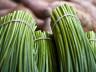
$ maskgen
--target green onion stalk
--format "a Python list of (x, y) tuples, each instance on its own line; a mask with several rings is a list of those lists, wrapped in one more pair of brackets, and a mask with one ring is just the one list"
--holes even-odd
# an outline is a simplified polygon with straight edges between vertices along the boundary
[[(72, 8), (73, 7), (66, 4), (63, 5), (58, 7), (52, 11), (51, 16), (51, 26), (53, 33), (54, 38), (55, 40), (58, 57), (59, 65), (60, 72), (95, 72), (96, 70), (96, 65), (95, 61), (96, 59), (94, 54), (92, 50), (92, 48), (88, 40), (88, 39), (83, 30), (80, 22), (77, 16), (77, 12)], [(59, 21), (57, 20), (60, 18), (62, 18)], [(60, 17), (64, 16), (63, 18)], [(56, 24), (54, 23), (57, 22)], [(71, 15), (68, 15), (69, 14)]]
[(7, 21), (15, 20), (19, 20), (18, 19), (22, 21), (23, 20), (29, 23), (31, 26), (33, 30), (33, 32), (35, 31), (36, 27), (35, 25), (35, 21), (31, 15), (32, 14), (27, 13), (29, 12), (17, 11), (12, 12), (14, 13), (9, 13), (9, 14), (0, 18), (0, 25), (6, 22), (8, 23), (4, 25), (0, 26), (0, 72), (36, 72), (38, 71), (37, 66), (36, 64), (34, 55), (32, 51), (34, 50), (34, 46), (33, 35), (35, 33), (32, 33), (32, 30), (23, 22), (18, 21), (10, 22)]
[(90, 32), (86, 32), (87, 38), (88, 38), (91, 45), (96, 56), (96, 33), (92, 32), (94, 31), (88, 31)]
[(35, 33), (35, 37), (34, 41), (35, 45), (34, 56), (35, 54), (35, 59), (37, 66), (39, 72), (57, 72), (58, 71), (57, 66), (57, 62), (56, 64), (57, 61), (56, 56), (56, 52), (55, 47), (56, 49), (53, 38), (52, 39), (52, 35), (51, 35), (47, 32), (36, 31)]

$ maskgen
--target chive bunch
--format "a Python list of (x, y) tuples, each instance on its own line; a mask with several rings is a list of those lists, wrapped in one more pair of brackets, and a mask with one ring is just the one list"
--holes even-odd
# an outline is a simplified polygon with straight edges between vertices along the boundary
[[(36, 31), (35, 33), (36, 26), (35, 25), (35, 21), (31, 15), (27, 12), (19, 11), (14, 11), (14, 13), (9, 13), (9, 14), (5, 16), (0, 18), (0, 25), (1, 25), (0, 28), (0, 72), (57, 72), (57, 64), (56, 57), (55, 44), (53, 40), (50, 40), (52, 39), (52, 35), (51, 35), (47, 32)], [(45, 39), (37, 40), (35, 39), (42, 38), (47, 38), (45, 37), (50, 38), (50, 39)], [(27, 22), (27, 23), (31, 25), (32, 29), (31, 31), (31, 28), (26, 24), (25, 23)], [(6, 23), (7, 21), (7, 24), (3, 25), (2, 26), (2, 24)], [(22, 20), (26, 22), (21, 22)], [(16, 21), (17, 20), (21, 20), (21, 21)], [(15, 21), (11, 21), (14, 20), (15, 20)], [(10, 21), (12, 22), (9, 22)]]
[[(70, 6), (66, 4), (63, 5), (58, 7), (52, 11), (51, 16), (51, 26), (53, 33), (53, 35), (51, 35), (47, 32), (35, 31), (36, 30), (35, 21), (31, 15), (27, 12), (19, 11), (14, 11), (13, 13), (9, 13), (9, 14), (5, 16), (0, 18), (0, 27), (0, 72), (96, 72), (96, 54), (93, 53), (96, 53), (93, 49), (95, 50), (96, 48), (95, 42), (89, 42), (88, 38), (96, 38), (96, 34), (92, 33), (87, 33), (87, 37), (83, 30), (80, 22), (77, 16), (77, 12)], [(13, 21), (11, 20), (22, 20), (20, 21)], [(7, 22), (8, 23), (4, 25), (1, 24), (3, 24)], [(11, 22), (8, 22), (8, 21), (12, 21)], [(57, 19), (61, 18), (60, 19), (60, 20)], [(27, 21), (26, 22), (22, 22), (25, 21)], [(28, 23), (30, 25), (27, 25)], [(61, 17), (64, 16), (63, 18)], [(25, 23), (27, 22), (27, 24)]]
[[(35, 62), (34, 55), (32, 52), (34, 49), (34, 47), (33, 34), (31, 30), (25, 23), (21, 22), (16, 22), (16, 21), (14, 22), (10, 22), (7, 24), (0, 27), (0, 72), (37, 72), (37, 67)], [(35, 21), (31, 15), (27, 12), (19, 11), (14, 11), (14, 13), (9, 13), (9, 14), (5, 16), (0, 18), (0, 26), (3, 22), (4, 24), (5, 22), (17, 19), (24, 20), (29, 23), (32, 27), (32, 28), (34, 32), (36, 28), (35, 23)]]
[[(94, 54), (92, 50), (92, 47), (91, 47), (86, 35), (84, 33), (83, 29), (82, 29), (80, 21), (75, 16), (77, 16), (77, 12), (75, 10), (74, 11), (72, 7), (66, 4), (63, 5), (58, 7), (52, 11), (51, 16), (51, 26), (53, 33), (54, 38), (56, 43), (57, 50), (59, 63), (60, 71), (61, 72), (94, 72), (96, 71), (96, 67), (95, 58)], [(61, 17), (67, 14), (69, 14), (76, 15), (74, 16), (66, 16), (60, 19), (55, 25), (54, 27), (54, 23)]]
[[(56, 54), (55, 56), (56, 52), (55, 48), (56, 48), (53, 40), (52, 39), (52, 35), (51, 35), (47, 32), (36, 31), (35, 34), (35, 39), (36, 39), (38, 40), (34, 41), (35, 45), (35, 51), (34, 49), (36, 59), (35, 57), (35, 59), (38, 69), (39, 72), (57, 72), (56, 56)], [(50, 38), (51, 39), (46, 39), (46, 38)], [(41, 38), (43, 39), (38, 39)]]
[[(87, 37), (88, 37), (90, 44), (91, 45), (96, 56), (96, 41), (94, 41), (94, 39), (96, 39), (96, 33), (93, 32), (93, 31), (90, 31), (90, 32), (85, 33), (87, 34)], [(92, 39), (93, 39), (93, 40)], [(91, 41), (92, 40), (92, 41)]]

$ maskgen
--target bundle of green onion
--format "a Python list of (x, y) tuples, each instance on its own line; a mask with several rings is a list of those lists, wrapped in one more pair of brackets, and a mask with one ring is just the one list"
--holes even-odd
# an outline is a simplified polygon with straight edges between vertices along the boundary
[(38, 69), (39, 72), (57, 72), (56, 56), (55, 54), (56, 54), (54, 42), (52, 39), (52, 35), (51, 35), (47, 32), (36, 31), (35, 34), (35, 38), (34, 42), (35, 44), (35, 48), (34, 53), (35, 51), (35, 56), (36, 58), (35, 59)]
[[(18, 19), (22, 21), (23, 20), (29, 23), (31, 26), (33, 30), (33, 32), (34, 32), (36, 28), (34, 19), (33, 18), (28, 12), (18, 11), (13, 12), (15, 13), (9, 13), (9, 14), (5, 16), (0, 18), (0, 72), (37, 72), (37, 67), (35, 63), (34, 54), (31, 52), (34, 50), (34, 46), (33, 35), (32, 30), (23, 22), (17, 21), (9, 22), (13, 20), (18, 20)], [(5, 23), (8, 22), (7, 24), (3, 25), (1, 25)]]
[(57, 48), (58, 58), (59, 62), (60, 72), (96, 72), (96, 68), (95, 57), (89, 42), (86, 35), (85, 35), (80, 23), (79, 18), (78, 20), (77, 15), (75, 9), (74, 11), (72, 7), (66, 4), (63, 5), (58, 7), (52, 11), (51, 16), (51, 26), (53, 33)]
[[(0, 72), (96, 72), (96, 54), (94, 54), (96, 48), (95, 42), (89, 42), (89, 40), (88, 39), (92, 38), (96, 38), (96, 34), (93, 33), (87, 33), (87, 37), (86, 35), (83, 30), (80, 22), (78, 18), (75, 10), (70, 6), (66, 4), (63, 5), (58, 7), (52, 11), (51, 16), (51, 26), (53, 33), (53, 35), (51, 35), (47, 32), (35, 31), (36, 27), (35, 25), (35, 21), (31, 15), (27, 12), (19, 11), (14, 11), (14, 13), (9, 13), (9, 14), (5, 16), (0, 18)], [(94, 52), (93, 50), (94, 48)]]
[[(5, 16), (0, 18), (0, 72), (57, 72), (57, 65), (56, 56), (55, 45), (51, 35), (47, 32), (36, 31), (35, 33), (35, 30), (36, 28), (34, 19), (33, 18), (28, 12), (18, 11), (13, 12), (15, 13), (9, 13), (9, 14)], [(37, 38), (42, 38), (40, 39)]]
[(90, 43), (92, 47), (95, 54), (96, 56), (96, 33), (95, 33), (92, 31), (86, 33)]

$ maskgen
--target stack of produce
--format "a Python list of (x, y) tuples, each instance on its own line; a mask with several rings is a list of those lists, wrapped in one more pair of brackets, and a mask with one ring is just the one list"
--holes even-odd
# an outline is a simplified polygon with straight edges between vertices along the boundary
[[(36, 28), (35, 23), (35, 21), (31, 15), (27, 12), (19, 11), (14, 11), (14, 13), (9, 13), (9, 14), (5, 16), (0, 18), (0, 66), (0, 72), (20, 72), (37, 71), (37, 69), (35, 68), (37, 68), (33, 58), (33, 54), (32, 51), (34, 48), (33, 36), (32, 31), (28, 25), (27, 25), (23, 22), (18, 21), (17, 23), (17, 21), (11, 22), (10, 22), (7, 21), (17, 20), (21, 20), (21, 21), (23, 20), (29, 23), (31, 23), (29, 24), (33, 27), (32, 28), (34, 32)], [(7, 22), (9, 23), (4, 24), (6, 25), (1, 25), (2, 24), (6, 22)]]
[[(51, 16), (51, 26), (53, 33), (51, 36), (50, 33), (47, 32), (35, 31), (36, 29), (35, 21), (32, 16), (28, 12), (18, 11), (14, 11), (13, 13), (9, 13), (9, 14), (5, 16), (0, 18), (0, 72), (96, 72), (96, 56), (92, 48), (93, 46), (94, 48), (93, 44), (90, 44), (89, 39), (86, 35), (82, 28), (79, 18), (77, 16), (77, 12), (70, 6), (66, 4), (63, 5), (58, 7), (52, 11)], [(91, 36), (90, 37), (91, 39)]]
[(96, 56), (96, 33), (95, 33), (92, 31), (86, 33), (87, 35), (88, 40), (89, 39), (90, 44), (92, 47), (95, 54)]
[[(31, 72), (56, 72), (57, 70), (56, 59), (55, 52), (55, 48), (54, 50), (55, 46), (54, 41), (52, 39), (52, 35), (51, 35), (47, 32), (42, 33), (41, 31), (36, 31), (35, 33), (36, 28), (35, 23), (35, 21), (32, 16), (28, 12), (18, 11), (14, 11), (14, 13), (9, 13), (9, 14), (5, 16), (0, 18), (0, 72)], [(41, 39), (39, 40), (36, 38), (40, 38), (40, 37), (45, 39)], [(47, 40), (46, 38), (47, 36)]]
[(36, 57), (35, 55), (36, 59), (35, 57), (36, 61), (35, 59), (38, 69), (39, 72), (57, 72), (56, 56), (56, 54), (55, 56), (56, 52), (55, 47), (56, 49), (54, 42), (53, 38), (52, 40), (52, 35), (51, 35), (47, 32), (36, 31), (35, 34), (35, 41), (34, 39), (35, 46), (35, 50), (34, 50)]
[(56, 44), (58, 56), (59, 62), (60, 72), (80, 72), (78, 71), (83, 72), (95, 72), (96, 70), (96, 66), (94, 52), (93, 54), (92, 47), (91, 48), (90, 44), (88, 40), (86, 35), (85, 37), (85, 34), (81, 26), (81, 24), (76, 14), (76, 13), (75, 9), (74, 11), (72, 7), (66, 4), (63, 5), (58, 7), (52, 11), (51, 16), (51, 26), (53, 33)]

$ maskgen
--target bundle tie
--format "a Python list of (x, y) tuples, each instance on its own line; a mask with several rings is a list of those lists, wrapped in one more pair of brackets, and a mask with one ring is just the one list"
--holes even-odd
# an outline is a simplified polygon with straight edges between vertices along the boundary
[(96, 39), (89, 39), (89, 41), (96, 41)]
[(31, 30), (33, 34), (33, 30), (30, 24), (24, 20), (17, 19), (15, 20), (11, 20), (4, 23), (0, 25), (0, 27), (7, 24), (11, 22), (17, 22), (15, 21), (19, 22), (21, 22), (25, 23)]
[(41, 37), (43, 38), (38, 38), (33, 41), (35, 41), (44, 39), (51, 40), (53, 39), (49, 38), (45, 38)]
[(78, 17), (74, 15), (70, 14), (66, 14), (62, 16), (58, 19), (57, 20), (54, 24), (52, 28), (53, 31), (54, 27), (58, 21), (62, 19), (63, 17), (68, 16), (72, 16), (76, 18), (80, 21)]
[[(42, 38), (38, 38), (34, 40), (34, 42), (40, 40), (44, 39), (51, 40), (53, 39), (49, 38), (46, 38), (40, 37)], [(37, 54), (37, 50), (36, 48), (36, 53), (34, 49), (33, 52), (35, 54)], [(43, 52), (43, 54), (44, 54), (44, 53)]]

